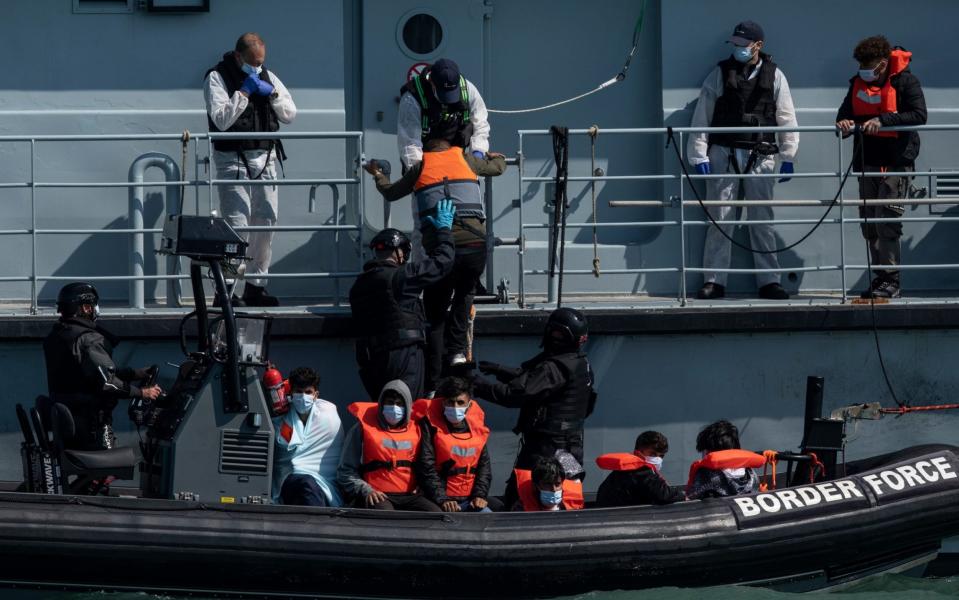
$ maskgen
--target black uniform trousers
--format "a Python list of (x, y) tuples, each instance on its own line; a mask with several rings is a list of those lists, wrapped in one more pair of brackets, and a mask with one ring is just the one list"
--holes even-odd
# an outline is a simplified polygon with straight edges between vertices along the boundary
[(379, 396), (384, 386), (390, 381), (397, 379), (404, 381), (408, 387), (414, 400), (423, 397), (423, 386), (425, 371), (425, 362), (423, 346), (419, 343), (390, 350), (367, 349), (364, 343), (357, 343), (357, 360), (359, 367), (359, 375), (369, 398), (375, 401)]
[(485, 243), (481, 243), (476, 246), (457, 247), (453, 269), (447, 277), (425, 289), (423, 294), (424, 312), (430, 328), (429, 341), (427, 348), (427, 371), (425, 385), (426, 391), (433, 391), (443, 374), (444, 361), (459, 353), (465, 354), (468, 346), (467, 336), (476, 283), (485, 270), (487, 256)]

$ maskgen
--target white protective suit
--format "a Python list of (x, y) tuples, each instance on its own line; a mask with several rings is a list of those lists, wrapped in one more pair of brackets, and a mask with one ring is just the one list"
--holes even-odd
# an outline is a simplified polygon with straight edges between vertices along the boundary
[(292, 407), (288, 413), (273, 420), (276, 433), (276, 445), (274, 450), (273, 503), (280, 503), (280, 493), (284, 481), (291, 474), (311, 475), (322, 490), (330, 507), (342, 506), (343, 502), (335, 484), (337, 471), (343, 449), (344, 436), (340, 418), (334, 403), (316, 398), (305, 425)]
[[(262, 185), (219, 185), (220, 213), (233, 227), (260, 226), (272, 226), (276, 224), (278, 212), (278, 186)], [(213, 160), (216, 170), (216, 178), (227, 180), (248, 180), (252, 177), (267, 180), (277, 180), (276, 151), (258, 150), (244, 151), (245, 165), (238, 152), (214, 151)], [(230, 96), (221, 75), (215, 71), (211, 71), (205, 80), (204, 95), (208, 114), (218, 129), (225, 132), (247, 108), (249, 99), (238, 91)], [(247, 280), (254, 285), (264, 288), (272, 256), (273, 231), (242, 232), (243, 237), (249, 241), (248, 255), (252, 258), (247, 270)], [(267, 71), (275, 90), (275, 96), (270, 101), (280, 123), (289, 124), (295, 118), (297, 110), (289, 91), (275, 73)]]
[[(406, 91), (401, 97), (397, 121), (397, 142), (402, 163), (407, 168), (422, 160), (423, 151), (422, 144), (422, 118), (420, 101), (412, 94)], [(474, 84), (466, 80), (467, 91), (469, 96), (470, 121), (473, 127), (469, 150), (487, 153), (489, 149), (489, 139), (490, 127), (488, 121), (488, 114), (485, 102)], [(422, 246), (417, 207), (415, 202), (411, 200), (411, 213), (413, 217), (414, 228), (412, 239), (414, 250), (413, 260), (422, 260), (425, 256)]]
[[(691, 134), (687, 144), (687, 158), (693, 166), (709, 161), (712, 174), (732, 173), (732, 177), (706, 180), (706, 200), (734, 200), (738, 199), (740, 178), (736, 177), (729, 154), (734, 151), (739, 168), (743, 169), (747, 163), (750, 151), (714, 145), (709, 147), (707, 133)], [(690, 123), (690, 127), (707, 127), (711, 124), (717, 98), (723, 94), (722, 70), (717, 66), (705, 79)], [(711, 224), (705, 237), (703, 268), (729, 269), (731, 257), (731, 243)], [(776, 122), (778, 126), (797, 126), (795, 111), (787, 80), (777, 67), (774, 82), (774, 96), (776, 103)], [(771, 225), (750, 225), (748, 246), (758, 250), (771, 250), (777, 248), (777, 242)], [(772, 200), (775, 178), (758, 179), (744, 179), (744, 200)], [(783, 162), (794, 162), (798, 150), (799, 132), (778, 133), (779, 158)], [(772, 206), (751, 206), (744, 211), (747, 220), (771, 220), (773, 216)], [(779, 269), (777, 254), (752, 254), (757, 269)], [(775, 173), (775, 156), (759, 157), (751, 169), (750, 173)], [(736, 207), (715, 207), (709, 207), (709, 212), (717, 222), (727, 221), (731, 213), (735, 219)], [(758, 287), (780, 282), (780, 273), (760, 273), (756, 275)], [(719, 272), (706, 272), (703, 280), (725, 286), (728, 274)], [(735, 226), (735, 220), (723, 225), (723, 230), (731, 236)], [(750, 74), (749, 79), (757, 77), (762, 63), (761, 59)]]

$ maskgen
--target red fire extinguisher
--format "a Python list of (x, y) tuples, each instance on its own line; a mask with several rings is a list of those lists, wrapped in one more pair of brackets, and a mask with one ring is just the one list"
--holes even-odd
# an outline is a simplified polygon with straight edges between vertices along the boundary
[(264, 373), (262, 380), (262, 385), (268, 397), (271, 416), (279, 416), (285, 414), (289, 411), (289, 385), (288, 381), (284, 380), (280, 371), (271, 363)]

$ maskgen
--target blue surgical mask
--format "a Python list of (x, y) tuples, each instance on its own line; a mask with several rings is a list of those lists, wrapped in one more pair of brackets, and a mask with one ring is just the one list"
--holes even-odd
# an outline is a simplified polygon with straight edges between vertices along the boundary
[(545, 506), (551, 506), (561, 504), (563, 497), (563, 490), (553, 491), (549, 491), (539, 490), (539, 496), (541, 504)]
[(456, 407), (446, 406), (444, 409), (444, 417), (451, 423), (459, 423), (464, 420), (469, 406), (463, 407)]
[(858, 73), (860, 78), (865, 82), (869, 83), (876, 81), (878, 77), (875, 72), (875, 69), (860, 69)]
[(646, 456), (645, 459), (647, 463), (656, 467), (656, 469), (661, 469), (663, 462), (663, 458), (658, 456)]
[(293, 393), (291, 399), (294, 409), (300, 414), (304, 414), (309, 412), (313, 406), (315, 400), (315, 396), (302, 393)]
[(384, 405), (382, 408), (382, 414), (387, 423), (394, 426), (404, 419), (405, 411), (405, 407), (398, 405)]
[(733, 56), (738, 62), (745, 63), (749, 62), (753, 58), (754, 54), (753, 50), (751, 46), (742, 47), (740, 46), (736, 46), (733, 51)]
[(243, 63), (242, 67), (241, 67), (243, 71), (249, 75), (259, 75), (262, 71), (262, 67), (257, 67), (250, 65), (246, 63)]

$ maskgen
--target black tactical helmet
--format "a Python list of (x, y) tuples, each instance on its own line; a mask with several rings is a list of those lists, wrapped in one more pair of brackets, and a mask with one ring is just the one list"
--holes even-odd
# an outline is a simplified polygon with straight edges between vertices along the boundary
[(555, 310), (549, 316), (544, 333), (543, 345), (547, 350), (560, 351), (578, 350), (586, 341), (588, 337), (588, 328), (585, 316), (575, 309), (563, 307)]
[(93, 285), (85, 282), (74, 282), (66, 285), (59, 291), (57, 299), (57, 310), (62, 314), (71, 314), (75, 313), (78, 307), (84, 304), (97, 305), (99, 300), (98, 292)]
[(369, 244), (370, 248), (375, 251), (391, 250), (400, 249), (406, 257), (409, 257), (412, 251), (412, 243), (408, 236), (400, 230), (393, 228), (388, 228), (381, 231), (373, 237)]

